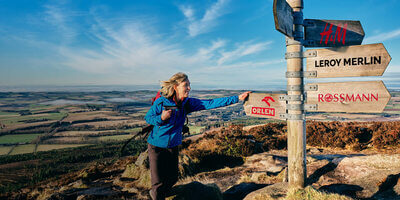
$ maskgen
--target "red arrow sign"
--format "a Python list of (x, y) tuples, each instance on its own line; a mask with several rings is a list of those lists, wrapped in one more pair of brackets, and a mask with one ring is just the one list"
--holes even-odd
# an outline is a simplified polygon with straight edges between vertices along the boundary
[(260, 101), (262, 101), (266, 103), (268, 103), (266, 104), (270, 107), (271, 106), (269, 102), (267, 101), (272, 100), (270, 101), (275, 102), (275, 100), (270, 96), (265, 96), (267, 97), (263, 97), (265, 98)]

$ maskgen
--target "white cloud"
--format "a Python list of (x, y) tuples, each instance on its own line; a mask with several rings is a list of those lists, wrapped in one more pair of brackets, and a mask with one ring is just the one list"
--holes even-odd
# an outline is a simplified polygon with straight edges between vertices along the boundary
[(182, 12), (189, 22), (193, 22), (195, 20), (194, 15), (194, 10), (189, 6), (181, 6), (179, 7)]
[(268, 48), (268, 46), (273, 42), (269, 41), (267, 42), (265, 42), (250, 44), (247, 42), (243, 44), (239, 45), (239, 47), (234, 50), (222, 53), (222, 57), (218, 59), (218, 65), (220, 65), (227, 62), (232, 61), (239, 59), (244, 56), (257, 53), (264, 50)]
[(77, 34), (77, 31), (73, 28), (72, 28), (70, 23), (71, 23), (73, 15), (72, 13), (62, 8), (62, 6), (58, 5), (51, 5), (49, 4), (44, 6), (45, 9), (44, 14), (44, 20), (56, 28), (57, 32), (62, 36), (62, 40), (60, 41), (68, 42), (72, 40)]
[[(84, 72), (82, 76), (87, 76), (89, 80), (82, 80), (82, 84), (88, 81), (110, 84), (153, 84), (158, 80), (164, 80), (174, 73), (180, 71), (195, 75), (198, 82), (210, 81), (218, 85), (220, 81), (228, 82), (235, 79), (246, 82), (253, 82), (253, 77), (266, 72), (266, 66), (281, 64), (282, 60), (269, 61), (265, 59), (238, 61), (238, 60), (267, 50), (271, 42), (267, 41), (247, 41), (237, 44), (233, 49), (228, 44), (228, 40), (222, 38), (206, 41), (197, 46), (188, 46), (178, 39), (168, 36), (159, 34), (156, 28), (157, 21), (143, 17), (139, 19), (136, 17), (120, 19), (116, 17), (112, 19), (103, 17), (102, 11), (92, 9), (84, 18), (68, 18), (68, 11), (59, 6), (47, 6), (45, 12), (44, 19), (53, 26), (58, 27), (60, 36), (64, 37), (61, 32), (65, 30), (71, 33), (85, 32), (89, 45), (76, 44), (77, 40), (70, 43), (63, 43), (45, 38), (40, 35), (32, 35), (29, 39), (22, 35), (18, 36), (32, 42), (27, 44), (42, 52), (47, 51), (49, 56), (44, 59), (42, 64), (56, 66), (60, 71), (63, 66), (67, 69), (74, 69), (79, 72)], [(210, 8), (203, 17), (205, 21), (214, 19), (218, 16), (217, 12), (226, 1), (219, 1)], [(187, 7), (181, 7), (188, 19), (194, 16), (194, 11)], [(252, 75), (243, 76), (246, 70), (251, 69), (258, 72)], [(76, 22), (71, 20), (79, 20), (84, 24), (80, 28), (72, 25)]]
[(374, 43), (379, 43), (388, 40), (396, 38), (400, 36), (400, 29), (398, 29), (388, 32), (379, 34), (374, 36), (368, 37), (365, 39), (363, 43), (365, 44)]
[(188, 32), (191, 37), (195, 37), (195, 36), (209, 32), (213, 28), (218, 24), (217, 19), (229, 12), (226, 8), (225, 8), (229, 1), (230, 0), (219, 0), (204, 12), (206, 13), (200, 19), (196, 19), (194, 15), (194, 11), (191, 7), (185, 6), (180, 6), (180, 9), (186, 18), (188, 22)]

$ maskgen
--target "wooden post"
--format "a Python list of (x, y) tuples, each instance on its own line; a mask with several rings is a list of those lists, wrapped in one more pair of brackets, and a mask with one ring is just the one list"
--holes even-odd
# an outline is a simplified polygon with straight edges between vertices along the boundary
[[(306, 183), (306, 142), (305, 119), (295, 119), (297, 120), (287, 119), (288, 133), (288, 168), (289, 188), (304, 188)], [(287, 45), (287, 53), (294, 52), (299, 52), (301, 56), (303, 51), (303, 47), (300, 41), (303, 40), (303, 24), (296, 24), (296, 19), (293, 27), (294, 33), (294, 39), (286, 38), (288, 42)], [(303, 60), (302, 56), (294, 58), (287, 58), (287, 72), (296, 72), (303, 73)], [(291, 86), (300, 86), (300, 90), (294, 91), (287, 91), (287, 95), (303, 95), (303, 100), (304, 98), (303, 76), (296, 78), (287, 78), (287, 84)], [(286, 0), (293, 9), (294, 13), (300, 14), (301, 20), (302, 21), (303, 0)], [(288, 110), (288, 115), (303, 115), (305, 111), (301, 110)], [(304, 100), (289, 101), (288, 104), (300, 104), (304, 105)]]

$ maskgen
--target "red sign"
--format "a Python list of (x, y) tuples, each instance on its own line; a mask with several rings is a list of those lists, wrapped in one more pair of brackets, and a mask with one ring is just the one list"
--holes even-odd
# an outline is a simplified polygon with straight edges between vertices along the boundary
[(253, 92), (255, 93), (250, 93), (248, 98), (245, 102), (244, 105), (244, 109), (246, 113), (246, 115), (248, 115), (256, 117), (269, 118), (280, 119), (280, 114), (285, 114), (286, 112), (286, 101), (279, 101), (280, 96), (285, 95), (285, 94), (262, 93), (261, 93)]
[(304, 25), (304, 47), (337, 47), (355, 45), (359, 45), (361, 44), (365, 34), (359, 21), (343, 20), (334, 20), (312, 19), (304, 19), (303, 23)]
[(276, 102), (275, 101), (272, 97), (268, 96), (264, 97), (261, 101), (267, 103), (268, 106), (270, 107), (271, 106), (269, 102), (267, 101), (271, 100), (272, 102)]
[[(320, 44), (322, 44), (324, 37), (325, 39), (325, 41), (324, 42), (326, 46), (330, 40), (331, 43), (332, 41), (334, 45), (337, 40), (340, 44), (341, 41), (343, 45), (345, 45), (345, 41), (347, 28), (347, 23), (344, 24), (344, 27), (341, 23), (336, 26), (333, 25), (333, 24), (326, 23), (325, 27), (323, 32), (320, 33), (321, 37)], [(333, 33), (332, 27), (335, 27), (335, 34), (331, 34)], [(328, 25), (329, 24), (329, 28), (330, 29), (326, 30)]]
[(252, 107), (251, 112), (251, 114), (260, 115), (271, 116), (275, 116), (275, 109), (273, 108), (268, 108), (256, 107)]

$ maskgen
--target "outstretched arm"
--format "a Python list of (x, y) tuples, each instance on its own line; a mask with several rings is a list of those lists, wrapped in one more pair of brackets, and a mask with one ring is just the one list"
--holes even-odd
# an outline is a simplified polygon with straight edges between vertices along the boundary
[(193, 98), (191, 98), (188, 100), (189, 106), (190, 104), (189, 113), (192, 112), (203, 110), (206, 110), (216, 108), (227, 106), (238, 102), (239, 100), (243, 100), (247, 98), (247, 97), (250, 92), (245, 92), (238, 96), (234, 96), (219, 98), (207, 100), (201, 100)]
[(240, 95), (239, 96), (239, 100), (244, 101), (248, 96), (250, 92), (251, 94), (251, 91), (246, 91), (248, 92), (245, 92)]

